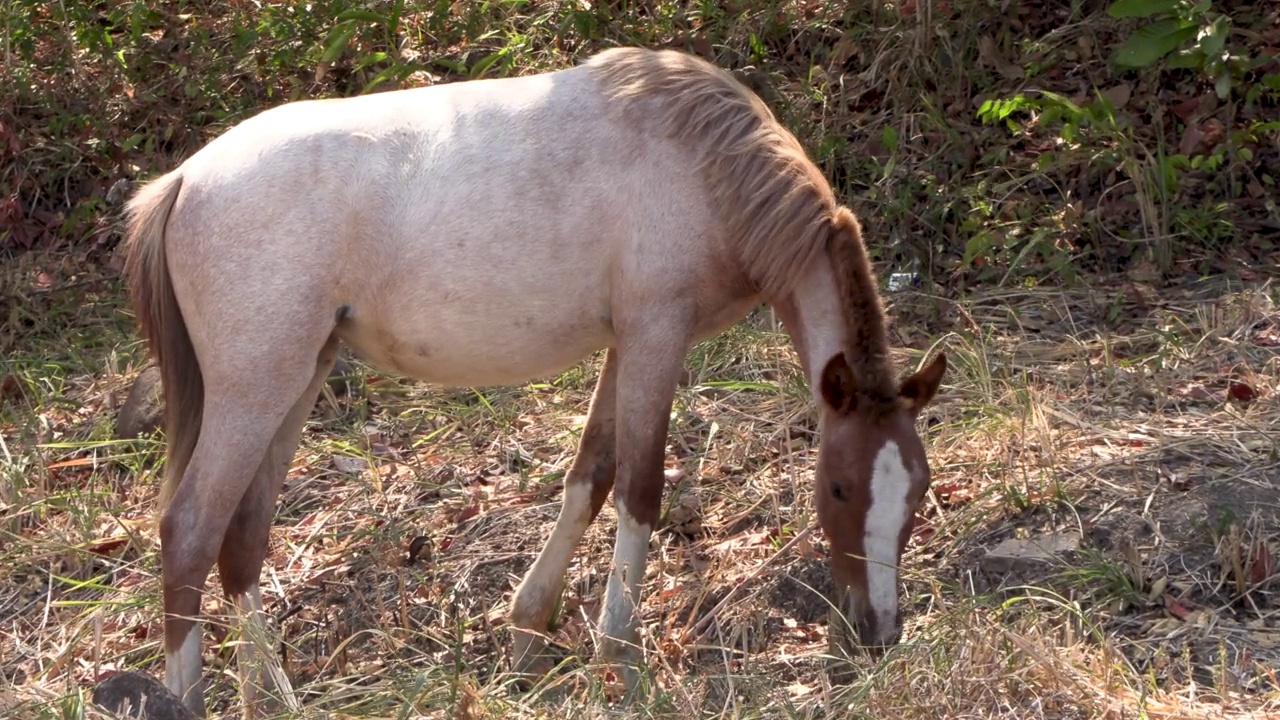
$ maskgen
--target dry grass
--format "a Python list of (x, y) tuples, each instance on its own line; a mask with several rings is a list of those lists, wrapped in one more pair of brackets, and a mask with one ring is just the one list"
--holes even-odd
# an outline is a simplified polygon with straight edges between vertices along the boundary
[[(502, 610), (553, 522), (599, 358), (528, 387), (469, 391), (422, 387), (357, 366), (353, 391), (322, 396), (286, 485), (263, 582), (268, 611), (277, 620), (267, 641), (293, 678), (298, 717), (740, 717), (859, 717), (1182, 718), (1255, 717), (1280, 707), (1280, 627), (1273, 564), (1255, 563), (1258, 546), (1276, 547), (1280, 453), (1275, 434), (1279, 319), (1274, 288), (1143, 289), (1099, 282), (1089, 291), (1006, 289), (950, 299), (921, 292), (897, 297), (893, 310), (903, 345), (945, 347), (954, 361), (941, 398), (924, 420), (936, 477), (925, 518), (905, 563), (910, 611), (906, 643), (879, 663), (851, 660), (846, 683), (829, 679), (824, 604), (815, 591), (827, 582), (821, 533), (810, 531), (814, 417), (792, 350), (767, 308), (689, 354), (689, 381), (679, 392), (671, 426), (666, 523), (654, 536), (644, 609), (654, 697), (628, 714), (610, 704), (610, 689), (592, 668), (592, 618), (603, 586), (613, 528), (611, 510), (590, 530), (569, 576), (555, 635), (570, 660), (534, 694), (509, 688)], [(87, 304), (55, 292), (44, 295), (61, 322), (30, 329), (10, 355), (0, 445), (4, 500), (0, 657), (7, 717), (83, 717), (91, 683), (118, 669), (160, 672), (157, 546), (152, 517), (159, 443), (111, 441), (112, 407), (126, 392), (141, 355), (110, 292)], [(1065, 528), (1083, 532), (1084, 549), (1043, 572), (993, 577), (978, 560), (1003, 537)], [(217, 712), (236, 709), (230, 637), (216, 626), (206, 632), (205, 656)], [(1258, 397), (1245, 404), (1226, 397), (1230, 377), (1248, 384)], [(925, 353), (902, 350), (899, 360), (914, 366)], [(205, 609), (225, 611), (215, 592)]]
[[(356, 365), (350, 393), (328, 392), (318, 403), (282, 498), (262, 588), (274, 624), (264, 642), (293, 677), (295, 717), (1196, 718), (1280, 717), (1280, 584), (1273, 578), (1280, 522), (1279, 402), (1280, 296), (1272, 285), (1145, 286), (1131, 278), (1087, 278), (1088, 289), (954, 289), (970, 278), (1070, 277), (1081, 261), (1129, 269), (1188, 248), (1173, 265), (1200, 275), (1213, 251), (1265, 249), (1266, 198), (1230, 195), (1211, 180), (1262, 173), (1275, 155), (1274, 134), (1247, 143), (1257, 160), (1179, 174), (1181, 190), (1156, 209), (1167, 232), (1130, 234), (1153, 211), (1133, 161), (1177, 144), (1181, 126), (1144, 127), (1153, 108), (1207, 91), (1194, 77), (1166, 87), (1154, 73), (1135, 81), (1126, 125), (1097, 128), (1077, 146), (1058, 145), (1056, 127), (981, 127), (974, 104), (1039, 84), (1067, 95), (1116, 86), (1104, 56), (1124, 36), (1113, 21), (1076, 3), (1013, 3), (1009, 12), (928, 2), (862, 6), (846, 3), (656, 3), (454, 3), (444, 15), (422, 6), (404, 18), (402, 49), (428, 63), (408, 84), (562, 67), (607, 44), (683, 45), (716, 58), (765, 95), (866, 220), (883, 271), (917, 262), (948, 286), (893, 297), (899, 361), (914, 366), (933, 347), (949, 352), (952, 370), (924, 425), (936, 477), (922, 526), (903, 565), (910, 612), (905, 643), (879, 663), (827, 659), (824, 540), (811, 529), (815, 418), (790, 345), (767, 308), (691, 353), (671, 424), (665, 522), (653, 541), (643, 609), (653, 698), (624, 710), (592, 666), (592, 625), (612, 546), (611, 510), (588, 532), (568, 579), (554, 637), (570, 659), (533, 694), (509, 687), (502, 610), (552, 526), (599, 358), (520, 389), (446, 390), (418, 386)], [(86, 50), (103, 26), (94, 3), (57, 3), (5, 14), (14, 31), (30, 26), (50, 62), (13, 75), (18, 87), (50, 94), (0, 108), (14, 114), (3, 180), (30, 208), (30, 236), (69, 243), (75, 252), (4, 255), (0, 278), (0, 716), (27, 719), (100, 717), (86, 705), (93, 682), (122, 668), (160, 674), (160, 600), (153, 508), (161, 443), (112, 441), (115, 410), (143, 362), (105, 252), (115, 234), (105, 198), (122, 158), (143, 168), (162, 167), (230, 122), (283, 97), (356, 93), (391, 66), (371, 59), (390, 47), (378, 23), (364, 23), (321, 81), (315, 61), (333, 18), (292, 12), (293, 3), (219, 3), (211, 16), (189, 15), (173, 40), (193, 65), (190, 75), (170, 71), (172, 47), (153, 42), (161, 23), (140, 15), (111, 31), (134, 65)], [(1080, 532), (1083, 548), (1054, 566), (994, 576), (980, 560), (1002, 538), (1066, 530)], [(216, 714), (236, 712), (232, 635), (212, 625), (203, 650)], [(986, 236), (985, 270), (959, 255)], [(247, 17), (265, 31), (249, 48), (237, 44)], [(212, 576), (206, 609), (222, 613)], [(49, 141), (51, 123), (70, 129)]]

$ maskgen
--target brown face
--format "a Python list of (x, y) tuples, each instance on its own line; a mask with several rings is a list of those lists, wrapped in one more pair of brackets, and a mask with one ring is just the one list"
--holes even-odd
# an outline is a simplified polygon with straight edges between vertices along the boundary
[(930, 471), (921, 440), (915, 429), (915, 419), (936, 393), (946, 368), (946, 357), (940, 354), (932, 363), (901, 383), (896, 401), (874, 400), (858, 392), (851, 369), (842, 352), (829, 361), (820, 379), (823, 400), (822, 437), (815, 488), (817, 514), (831, 545), (831, 566), (835, 589), (829, 632), (833, 642), (849, 652), (855, 643), (877, 652), (898, 641), (901, 630), (898, 599), (898, 563), (907, 543), (918, 507), (929, 484)]

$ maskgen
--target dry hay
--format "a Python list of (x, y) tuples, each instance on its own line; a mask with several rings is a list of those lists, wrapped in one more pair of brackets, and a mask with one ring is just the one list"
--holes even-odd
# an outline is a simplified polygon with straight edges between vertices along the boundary
[[(898, 297), (893, 308), (902, 347), (921, 346), (911, 332), (937, 337), (954, 360), (942, 396), (923, 420), (936, 472), (928, 507), (906, 561), (910, 608), (906, 644), (876, 666), (855, 658), (849, 685), (834, 684), (826, 671), (823, 539), (810, 524), (815, 420), (791, 350), (768, 310), (693, 351), (671, 423), (665, 522), (654, 537), (643, 611), (654, 680), (667, 691), (644, 715), (832, 716), (967, 717), (1138, 717), (1246, 717), (1278, 703), (1275, 566), (1259, 561), (1259, 547), (1276, 548), (1278, 466), (1275, 427), (1280, 321), (1270, 289), (1145, 294), (1140, 308), (1122, 286), (1088, 291), (993, 291), (957, 301), (922, 294)], [(325, 392), (282, 495), (263, 591), (300, 703), (350, 716), (386, 716), (403, 702), (425, 716), (524, 717), (605, 712), (609, 686), (591, 669), (592, 627), (611, 551), (612, 509), (590, 529), (571, 570), (554, 637), (569, 659), (541, 696), (516, 695), (506, 685), (504, 605), (555, 520), (562, 480), (586, 410), (597, 358), (546, 382), (482, 393), (421, 387), (362, 368), (353, 394)], [(106, 410), (137, 370), (122, 361), (117, 368), (69, 377), (54, 396), (28, 398), (22, 425), (7, 416), (3, 432), (8, 471), (40, 478), (10, 497), (0, 599), (0, 661), (17, 715), (127, 666), (158, 673), (159, 612), (155, 531), (150, 516), (158, 443), (114, 444), (102, 440)], [(1064, 528), (1082, 531), (1085, 549), (1042, 572), (1009, 577), (983, 573), (977, 558), (1002, 537)], [(234, 708), (235, 679), (228, 671), (213, 683), (217, 709)], [(211, 673), (232, 668), (230, 646), (206, 648)], [(898, 360), (912, 366), (927, 353), (903, 349)], [(215, 593), (206, 597), (207, 611), (225, 610)]]

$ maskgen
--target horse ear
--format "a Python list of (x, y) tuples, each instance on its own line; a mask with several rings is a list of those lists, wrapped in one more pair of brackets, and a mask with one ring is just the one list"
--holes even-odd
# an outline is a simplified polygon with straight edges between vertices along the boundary
[(828, 405), (838, 413), (847, 413), (854, 408), (856, 401), (856, 385), (853, 372), (843, 351), (838, 353), (828, 361), (822, 372), (820, 386), (822, 396)]
[(908, 410), (914, 415), (919, 413), (933, 398), (937, 391), (946, 370), (947, 364), (945, 353), (939, 353), (931, 363), (906, 379), (900, 386), (899, 395), (908, 402)]

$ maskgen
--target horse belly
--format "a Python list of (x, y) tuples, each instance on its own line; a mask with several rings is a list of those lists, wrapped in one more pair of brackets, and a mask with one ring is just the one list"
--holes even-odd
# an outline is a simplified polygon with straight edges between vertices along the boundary
[(387, 316), (361, 321), (358, 306), (350, 318), (339, 326), (338, 335), (368, 362), (426, 382), (456, 386), (514, 385), (558, 373), (593, 352), (614, 343), (606, 307), (593, 313), (584, 305), (569, 313), (533, 312), (528, 305), (520, 312), (505, 303), (489, 301), (483, 308), (459, 306), (446, 302), (417, 304), (413, 306), (434, 308), (421, 314), (407, 313), (398, 317)]

